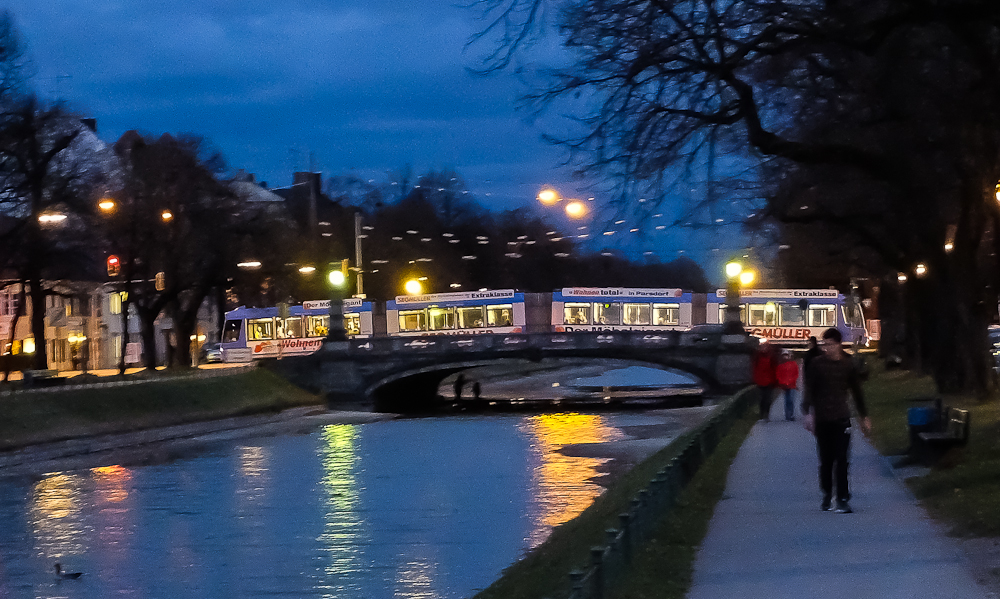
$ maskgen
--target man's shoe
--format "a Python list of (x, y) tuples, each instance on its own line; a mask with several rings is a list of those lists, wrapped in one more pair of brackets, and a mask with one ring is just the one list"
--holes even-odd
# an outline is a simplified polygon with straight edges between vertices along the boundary
[(853, 512), (847, 501), (838, 500), (837, 505), (835, 512), (844, 514)]
[(821, 510), (824, 511), (829, 511), (831, 508), (831, 504), (832, 502), (830, 497), (824, 497), (821, 504)]

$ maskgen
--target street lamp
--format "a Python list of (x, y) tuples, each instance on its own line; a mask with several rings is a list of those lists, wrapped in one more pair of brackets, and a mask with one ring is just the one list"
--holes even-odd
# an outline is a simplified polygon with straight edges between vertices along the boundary
[(556, 190), (550, 188), (546, 188), (539, 192), (537, 198), (539, 202), (546, 206), (552, 206), (562, 199), (561, 198)]
[(328, 274), (328, 279), (331, 285), (331, 297), (329, 313), (330, 319), (330, 325), (328, 329), (327, 342), (347, 342), (347, 337), (344, 325), (343, 306), (343, 293), (346, 280), (344, 273), (340, 270), (333, 270)]
[(103, 212), (108, 213), (112, 212), (116, 207), (116, 203), (112, 198), (105, 197), (100, 200), (98, 204), (99, 209)]
[(422, 286), (419, 280), (415, 279), (409, 279), (404, 285), (404, 289), (408, 294), (413, 295), (419, 295), (422, 291)]
[(578, 200), (573, 200), (566, 205), (565, 210), (566, 214), (571, 218), (578, 219), (584, 217), (588, 211), (586, 205), (582, 202)]

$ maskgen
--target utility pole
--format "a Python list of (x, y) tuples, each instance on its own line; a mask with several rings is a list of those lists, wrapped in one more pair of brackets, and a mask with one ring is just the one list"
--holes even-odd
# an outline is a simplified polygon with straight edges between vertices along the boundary
[(356, 293), (357, 297), (364, 297), (363, 285), (362, 248), (361, 238), (362, 224), (362, 216), (359, 210), (355, 214), (354, 224), (355, 246), (355, 262), (357, 270), (357, 286)]

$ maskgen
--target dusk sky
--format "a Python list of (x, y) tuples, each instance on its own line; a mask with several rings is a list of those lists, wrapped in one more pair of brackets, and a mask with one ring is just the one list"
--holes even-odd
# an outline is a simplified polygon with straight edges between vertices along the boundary
[[(514, 104), (527, 89), (509, 72), (482, 79), (467, 72), (479, 66), (483, 48), (466, 49), (467, 40), (482, 27), (478, 10), (446, 1), (358, 0), (9, 0), (2, 4), (13, 15), (35, 66), (34, 88), (44, 97), (64, 99), (73, 109), (97, 119), (99, 136), (110, 143), (130, 128), (149, 133), (194, 133), (208, 138), (223, 151), (231, 168), (247, 170), (273, 187), (290, 185), (293, 171), (309, 169), (309, 155), (325, 177), (354, 171), (362, 177), (378, 179), (409, 164), (417, 175), (430, 169), (452, 168), (462, 175), (478, 201), (492, 210), (532, 203), (544, 184), (554, 185), (568, 195), (594, 196), (560, 164), (565, 154), (539, 139), (561, 125), (555, 115), (533, 124)], [(659, 233), (641, 244), (670, 260), (689, 243), (687, 232)], [(533, 59), (559, 59), (559, 47), (554, 40), (532, 48)], [(718, 243), (703, 237), (698, 243), (710, 247)]]

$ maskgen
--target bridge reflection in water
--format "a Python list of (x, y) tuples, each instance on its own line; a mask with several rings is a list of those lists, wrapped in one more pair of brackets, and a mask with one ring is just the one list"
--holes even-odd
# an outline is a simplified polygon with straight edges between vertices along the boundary
[[(409, 419), (358, 425), (329, 425), (311, 433), (224, 441), (170, 455), (149, 466), (103, 465), (90, 469), (46, 474), (38, 480), (0, 479), (0, 596), (100, 598), (114, 596), (190, 598), (238, 597), (437, 598), (466, 597), (491, 583), (504, 568), (548, 536), (553, 527), (576, 516), (603, 492), (598, 483), (608, 459), (564, 456), (559, 450), (569, 443), (600, 443), (622, 438), (615, 415), (548, 414)], [(57, 584), (51, 574), (55, 561), (86, 574), (80, 585)]]

